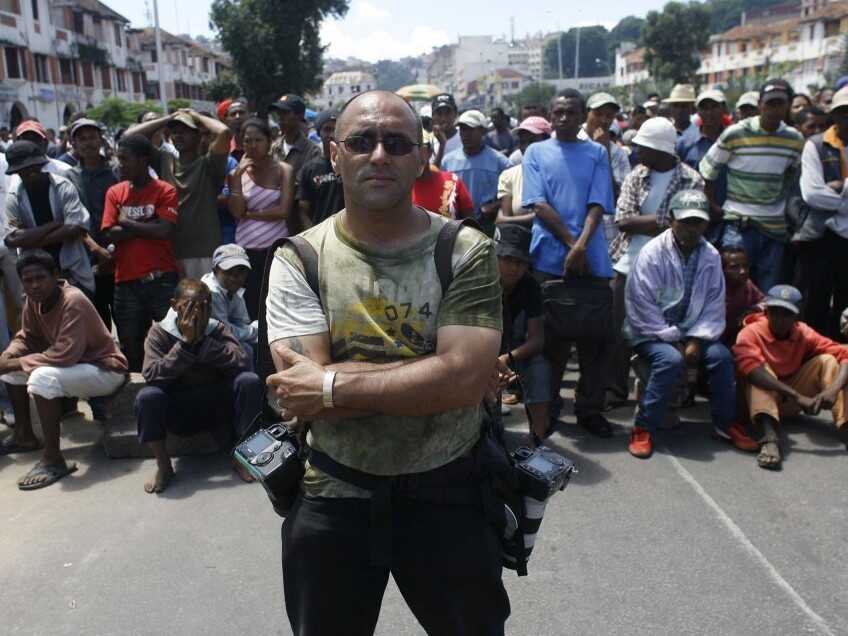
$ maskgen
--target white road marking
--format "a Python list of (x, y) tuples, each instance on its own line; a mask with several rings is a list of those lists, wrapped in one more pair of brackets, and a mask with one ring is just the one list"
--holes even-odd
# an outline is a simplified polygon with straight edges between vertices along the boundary
[(719, 519), (748, 555), (765, 569), (769, 576), (790, 598), (795, 604), (815, 625), (821, 633), (827, 636), (837, 636), (825, 620), (814, 611), (800, 595), (781, 575), (778, 571), (748, 538), (741, 529), (707, 492), (700, 484), (668, 450), (664, 448), (663, 453), (673, 466), (682, 479), (692, 487), (698, 495), (713, 511)]

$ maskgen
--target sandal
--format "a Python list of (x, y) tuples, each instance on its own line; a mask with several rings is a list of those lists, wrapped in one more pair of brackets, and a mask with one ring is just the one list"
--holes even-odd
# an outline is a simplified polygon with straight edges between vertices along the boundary
[(4, 440), (0, 445), (0, 456), (22, 453), (33, 452), (41, 448), (40, 444), (36, 443), (35, 445), (26, 445), (20, 444), (12, 440)]
[[(761, 445), (760, 451), (757, 457), (757, 463), (762, 468), (770, 470), (780, 470), (782, 462), (782, 451), (780, 445), (780, 439), (776, 436), (765, 436), (758, 441)], [(766, 451), (766, 444), (774, 444), (778, 450), (778, 455)]]
[[(18, 480), (18, 486), (20, 490), (34, 490), (46, 487), (51, 485), (60, 479), (77, 471), (78, 466), (74, 463), (67, 463), (63, 461), (61, 463), (47, 464), (38, 463), (23, 477)], [(32, 477), (38, 477), (45, 476), (44, 480), (24, 485), (24, 481)]]

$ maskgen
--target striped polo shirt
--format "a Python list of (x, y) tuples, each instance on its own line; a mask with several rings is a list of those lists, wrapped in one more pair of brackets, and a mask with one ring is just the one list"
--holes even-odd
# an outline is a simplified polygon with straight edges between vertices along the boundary
[(727, 199), (723, 207), (727, 218), (745, 217), (754, 221), (768, 234), (785, 235), (784, 215), (789, 183), (799, 166), (804, 143), (804, 139), (800, 132), (782, 122), (776, 132), (770, 133), (761, 128), (759, 115), (744, 120), (726, 129), (700, 162), (699, 169), (705, 180), (716, 181), (723, 166), (727, 166)]

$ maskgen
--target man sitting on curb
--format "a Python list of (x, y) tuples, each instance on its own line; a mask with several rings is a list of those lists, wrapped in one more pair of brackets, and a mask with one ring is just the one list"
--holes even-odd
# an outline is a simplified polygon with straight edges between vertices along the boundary
[(235, 244), (227, 244), (218, 247), (213, 254), (213, 271), (204, 275), (201, 280), (208, 288), (212, 295), (211, 317), (224, 324), (241, 344), (248, 356), (249, 363), (253, 361), (253, 351), (258, 339), (258, 321), (250, 321), (244, 298), (245, 284), (251, 267), (245, 248)]
[(715, 435), (731, 443), (740, 450), (756, 451), (758, 446), (735, 421), (735, 387), (733, 359), (727, 348), (718, 341), (725, 329), (725, 285), (719, 253), (702, 238), (709, 222), (709, 204), (704, 194), (696, 190), (682, 190), (670, 202), (671, 227), (643, 247), (632, 266), (626, 284), (626, 332), (636, 353), (650, 364), (650, 375), (647, 385), (640, 399), (628, 450), (636, 458), (649, 458), (653, 451), (652, 435), (664, 420), (684, 367), (705, 366), (709, 379), (711, 416)]
[(76, 464), (67, 464), (60, 451), (60, 421), (62, 414), (62, 398), (88, 398), (112, 394), (123, 384), (127, 371), (127, 362), (100, 318), (95, 308), (82, 291), (60, 279), (57, 265), (50, 254), (42, 250), (34, 250), (22, 255), (17, 266), (26, 296), (23, 312), (21, 329), (0, 357), (0, 378), (6, 385), (13, 407), (15, 418), (14, 438), (0, 446), (0, 454), (34, 451), (40, 446), (31, 425), (29, 395), (34, 398), (44, 437), (44, 447), (41, 459), (29, 473), (18, 481), (20, 490), (32, 490), (48, 486), (76, 470)]
[(846, 409), (846, 384), (848, 380), (848, 348), (821, 335), (798, 319), (802, 297), (797, 289), (788, 285), (777, 285), (770, 289), (765, 301), (765, 313), (748, 316), (733, 348), (739, 373), (744, 378), (742, 386), (754, 427), (763, 432), (758, 463), (762, 468), (775, 469), (780, 467), (782, 459), (777, 429), (781, 416), (793, 416), (802, 411), (814, 416), (824, 409), (830, 409), (841, 440), (848, 446), (848, 413)]
[[(165, 446), (166, 430), (181, 435), (190, 435), (201, 431), (214, 429), (225, 423), (234, 422), (236, 435), (243, 436), (260, 411), (264, 390), (263, 383), (256, 374), (247, 371), (248, 359), (244, 349), (225, 326), (211, 317), (212, 297), (206, 285), (196, 279), (183, 279), (177, 287), (171, 308), (164, 319), (151, 327), (145, 345), (145, 355), (142, 373), (147, 384), (136, 397), (135, 410), (138, 420), (139, 442), (149, 444), (157, 461), (157, 473), (143, 486), (147, 493), (162, 493), (175, 474)], [(253, 481), (249, 474), (234, 462), (233, 466), (244, 481)]]

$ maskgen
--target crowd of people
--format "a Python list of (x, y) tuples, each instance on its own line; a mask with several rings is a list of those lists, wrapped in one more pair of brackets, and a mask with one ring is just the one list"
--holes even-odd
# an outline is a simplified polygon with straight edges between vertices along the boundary
[[(268, 343), (281, 323), (309, 330), (318, 308), (303, 303), (303, 271), (271, 272), (271, 293), (263, 299), (263, 276), (279, 240), (321, 226), (322, 242), (352, 241), (332, 220), (345, 206), (345, 183), (336, 158), (341, 145), (358, 155), (414, 156), (420, 165), (410, 193), (414, 204), (445, 218), (472, 219), (494, 242), (500, 281), (503, 332), (496, 370), (502, 416), (523, 402), (537, 446), (554, 431), (562, 413), (561, 381), (573, 348), (580, 368), (573, 409), (578, 424), (599, 438), (613, 435), (605, 413), (628, 402), (635, 388), (637, 401), (628, 449), (635, 458), (650, 458), (656, 433), (699, 393), (708, 398), (714, 436), (756, 456), (764, 469), (781, 466), (779, 423), (782, 416), (830, 410), (838, 433), (848, 446), (848, 347), (848, 269), (840, 266), (848, 255), (848, 78), (812, 99), (776, 77), (730, 105), (722, 91), (677, 84), (669, 94), (625, 109), (613, 95), (565, 90), (549, 104), (524, 105), (514, 120), (502, 109), (460, 111), (452, 94), (436, 95), (420, 121), (420, 139), (359, 133), (339, 138), (338, 112), (324, 111), (307, 123), (305, 100), (289, 93), (270, 106), (271, 117), (258, 117), (244, 99), (225, 100), (214, 114), (181, 109), (166, 115), (148, 113), (113, 138), (101, 124), (80, 114), (57, 137), (35, 120), (25, 120), (7, 140), (0, 129), (3, 209), (0, 254), (3, 288), (0, 316), (0, 369), (7, 399), (3, 418), (13, 431), (0, 445), (0, 454), (41, 451), (41, 460), (18, 482), (21, 490), (45, 487), (77, 469), (60, 452), (60, 423), (81, 398), (89, 401), (95, 418), (107, 419), (109, 398), (124, 388), (129, 372), (141, 372), (146, 385), (135, 400), (139, 440), (153, 449), (158, 470), (144, 490), (161, 493), (175, 474), (163, 442), (168, 431), (182, 436), (223, 421), (241, 436), (265, 406), (258, 321), (267, 309)], [(399, 321), (395, 347), (424, 338), (409, 311), (436, 314), (422, 287), (406, 302), (381, 309)], [(366, 350), (374, 344), (358, 333), (353, 297), (323, 309), (350, 314), (340, 347)], [(594, 314), (557, 305), (556, 294), (592, 298)], [(340, 256), (333, 286), (341, 297), (355, 262)], [(30, 415), (30, 396), (37, 410), (43, 438), (36, 437)], [(578, 323), (582, 320), (608, 325), (600, 335)]]

